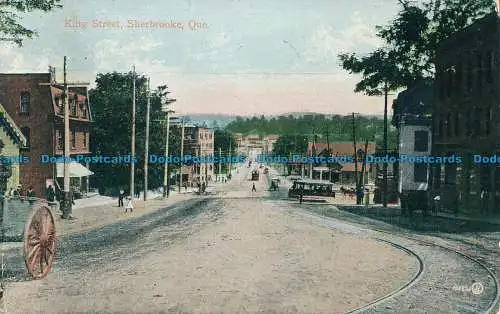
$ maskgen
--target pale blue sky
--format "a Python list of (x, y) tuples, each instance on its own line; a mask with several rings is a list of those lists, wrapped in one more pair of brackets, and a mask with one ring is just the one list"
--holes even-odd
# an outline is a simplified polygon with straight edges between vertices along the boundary
[[(379, 45), (373, 34), (375, 24), (386, 24), (398, 11), (397, 0), (324, 0), (306, 1), (222, 0), (160, 1), (94, 0), (80, 1), (63, 1), (64, 8), (55, 12), (28, 16), (23, 21), (27, 26), (36, 28), (41, 35), (33, 40), (27, 40), (21, 49), (4, 43), (0, 47), (0, 72), (45, 72), (49, 65), (56, 66), (59, 76), (62, 72), (62, 61), (65, 54), (69, 57), (68, 74), (71, 80), (94, 81), (96, 73), (116, 70), (122, 72), (128, 71), (135, 63), (138, 73), (149, 74), (154, 85), (168, 83), (174, 97), (178, 99), (176, 107), (179, 112), (254, 114), (306, 111), (345, 113), (352, 111), (379, 114), (383, 108), (382, 99), (352, 93), (357, 78), (348, 75), (339, 68), (337, 54), (342, 51), (367, 52)], [(185, 29), (127, 29), (127, 19), (145, 21), (182, 22)], [(104, 29), (91, 28), (93, 20), (119, 21), (124, 28)], [(64, 26), (67, 19), (89, 23), (85, 29)], [(208, 28), (193, 30), (188, 26), (191, 20), (209, 24)]]

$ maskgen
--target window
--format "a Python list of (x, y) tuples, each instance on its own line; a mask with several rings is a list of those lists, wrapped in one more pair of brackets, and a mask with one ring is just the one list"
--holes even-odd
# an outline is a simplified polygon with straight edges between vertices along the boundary
[(86, 148), (87, 148), (88, 134), (89, 133), (85, 132), (83, 134), (83, 147)]
[(482, 55), (478, 54), (480, 55), (477, 55), (477, 78), (477, 88), (479, 93), (482, 93), (483, 89), (483, 62)]
[(72, 130), (71, 131), (71, 147), (72, 149), (76, 149), (76, 130), (74, 129)]
[(22, 127), (21, 130), (22, 133), (26, 139), (26, 147), (30, 147), (31, 146), (30, 139), (30, 129), (27, 127)]
[(428, 131), (415, 131), (414, 134), (415, 141), (414, 144), (414, 151), (417, 152), (426, 152), (428, 149), (428, 138), (429, 136)]
[(455, 76), (456, 74), (456, 80), (455, 91), (458, 95), (462, 91), (463, 85), (463, 68), (461, 64), (459, 63), (458, 63), (455, 70), (456, 70)]
[(415, 163), (414, 166), (414, 182), (418, 183), (427, 182), (427, 164), (425, 163)]
[(491, 126), (493, 117), (491, 108), (490, 107), (487, 111), (486, 109), (486, 114), (485, 121), (486, 119), (485, 127), (485, 131), (486, 135), (490, 135), (491, 133)]
[(454, 128), (455, 132), (455, 136), (460, 136), (460, 128), (461, 114), (457, 113), (455, 113)]
[(71, 101), (70, 106), (70, 114), (73, 116), (77, 116), (77, 109), (76, 100), (74, 97)]
[(88, 103), (84, 102), (80, 104), (80, 107), (83, 119), (84, 118), (88, 118), (87, 104)]
[(472, 89), (473, 81), (473, 66), (469, 63), (468, 65), (467, 63), (466, 71), (465, 76), (466, 74), (466, 89), (469, 93)]
[(29, 112), (30, 97), (30, 93), (28, 92), (22, 92), (20, 98), (20, 113), (24, 114), (28, 114)]
[(56, 130), (56, 137), (57, 149), (63, 149), (64, 147), (64, 141), (63, 132), (60, 130)]
[(491, 52), (487, 55), (486, 66), (486, 79), (488, 83), (492, 83), (493, 81), (493, 74), (492, 70), (493, 66), (493, 52)]

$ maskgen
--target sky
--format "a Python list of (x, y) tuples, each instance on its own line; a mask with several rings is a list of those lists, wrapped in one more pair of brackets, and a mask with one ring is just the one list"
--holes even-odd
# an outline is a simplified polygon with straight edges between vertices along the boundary
[[(396, 0), (161, 0), (138, 1), (122, 0), (62, 0), (63, 8), (49, 13), (33, 13), (23, 16), (22, 24), (37, 31), (39, 36), (25, 42), (21, 48), (9, 43), (0, 43), (0, 73), (48, 72), (48, 65), (55, 66), (58, 80), (62, 80), (63, 56), (68, 56), (68, 80), (94, 83), (97, 73), (129, 72), (134, 64), (138, 74), (150, 77), (152, 86), (167, 84), (173, 98), (177, 99), (174, 110), (182, 114), (214, 114), (259, 115), (299, 112), (383, 114), (383, 98), (354, 93), (355, 84), (361, 78), (340, 69), (338, 55), (342, 52), (368, 53), (381, 45), (375, 34), (375, 25), (386, 25), (399, 10)], [(163, 28), (154, 28), (149, 25), (134, 26), (135, 21), (146, 23), (162, 23)]]

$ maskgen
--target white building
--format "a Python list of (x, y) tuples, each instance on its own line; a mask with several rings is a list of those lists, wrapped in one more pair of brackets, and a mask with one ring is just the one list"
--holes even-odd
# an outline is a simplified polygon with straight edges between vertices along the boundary
[(399, 190), (401, 202), (401, 207), (404, 211), (407, 209), (425, 209), (429, 204), (429, 159), (431, 151), (431, 119), (426, 117), (417, 117), (412, 115), (401, 117), (399, 128)]

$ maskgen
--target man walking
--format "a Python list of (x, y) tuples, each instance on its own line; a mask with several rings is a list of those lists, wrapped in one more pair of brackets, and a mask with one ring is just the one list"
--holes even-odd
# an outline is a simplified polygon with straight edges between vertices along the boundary
[(118, 207), (123, 207), (124, 205), (123, 201), (124, 197), (124, 193), (125, 193), (123, 189), (120, 189), (119, 193), (118, 202)]
[(482, 188), (480, 196), (481, 200), (481, 214), (485, 214), (487, 212), (488, 204), (488, 192), (486, 188)]
[(252, 188), (252, 192), (256, 192), (255, 182), (254, 184), (253, 182)]

